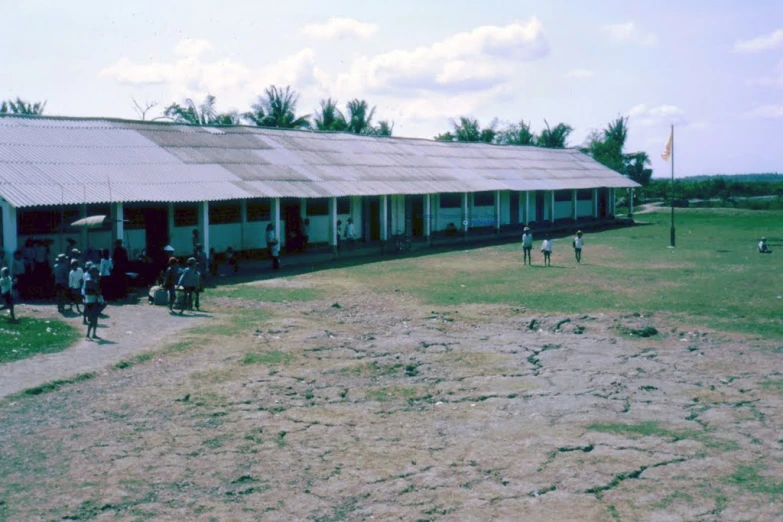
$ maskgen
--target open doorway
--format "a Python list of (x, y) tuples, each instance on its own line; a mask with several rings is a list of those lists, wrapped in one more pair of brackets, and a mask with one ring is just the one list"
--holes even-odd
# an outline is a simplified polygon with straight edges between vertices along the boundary
[(608, 200), (607, 195), (608, 189), (604, 188), (600, 188), (598, 192), (599, 192), (598, 203), (598, 217), (601, 219), (605, 219), (607, 216), (607, 202)]
[(284, 243), (286, 252), (303, 252), (305, 248), (304, 240), (303, 225), (301, 214), (301, 205), (299, 199), (283, 199), (281, 202), (281, 217), (284, 224), (284, 230), (285, 238)]
[(380, 241), (380, 198), (377, 196), (368, 196), (363, 198), (363, 210), (362, 214), (363, 220), (363, 227), (365, 239), (369, 241)]
[(509, 204), (509, 220), (510, 224), (515, 225), (520, 223), (520, 214), (519, 210), (520, 202), (519, 191), (510, 191)]
[(410, 230), (406, 231), (413, 237), (424, 237), (424, 195), (408, 195), (408, 204), (406, 210), (407, 215), (411, 216), (411, 223)]
[(535, 196), (535, 200), (536, 208), (535, 217), (536, 215), (535, 221), (538, 225), (545, 221), (544, 215), (545, 205), (545, 195), (544, 191), (536, 191)]

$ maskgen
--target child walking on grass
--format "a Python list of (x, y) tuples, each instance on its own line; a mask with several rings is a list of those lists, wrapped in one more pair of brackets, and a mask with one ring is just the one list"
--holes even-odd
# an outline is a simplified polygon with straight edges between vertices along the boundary
[(522, 238), (523, 260), (523, 264), (528, 265), (532, 265), (531, 254), (533, 243), (533, 236), (528, 227), (524, 227), (523, 232)]
[(578, 230), (572, 243), (573, 249), (574, 247), (575, 256), (577, 263), (581, 263), (581, 257), (583, 245), (583, 240), (582, 238), (583, 234), (581, 230)]
[(551, 255), (553, 251), (553, 245), (551, 240), (546, 235), (544, 241), (542, 242), (541, 251), (543, 255), (544, 261), (544, 266), (551, 266)]

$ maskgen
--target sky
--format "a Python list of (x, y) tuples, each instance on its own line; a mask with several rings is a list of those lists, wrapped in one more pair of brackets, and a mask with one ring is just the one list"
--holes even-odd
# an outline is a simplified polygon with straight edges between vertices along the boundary
[(0, 0), (0, 11), (7, 15), (0, 36), (0, 97), (46, 102), (47, 115), (138, 118), (132, 103), (156, 103), (146, 118), (159, 117), (164, 106), (190, 98), (199, 102), (208, 94), (216, 95), (218, 111), (247, 111), (268, 85), (290, 86), (300, 94), (298, 112), (315, 113), (321, 99), (331, 97), (342, 105), (357, 97), (376, 107), (375, 120), (394, 121), (394, 136), (428, 138), (450, 129), (452, 120), (466, 115), (488, 125), (496, 118), (500, 125), (525, 120), (535, 131), (564, 122), (575, 128), (568, 145), (580, 146), (591, 131), (601, 129), (618, 116), (627, 116), (630, 127), (626, 151), (647, 151), (656, 177), (671, 176), (671, 164), (660, 159), (670, 128), (674, 124), (674, 176), (722, 173), (783, 172), (783, 1), (675, 0), (569, 0), (447, 0), (327, 0), (225, 0), (217, 2), (130, 0), (109, 3), (104, 0)]

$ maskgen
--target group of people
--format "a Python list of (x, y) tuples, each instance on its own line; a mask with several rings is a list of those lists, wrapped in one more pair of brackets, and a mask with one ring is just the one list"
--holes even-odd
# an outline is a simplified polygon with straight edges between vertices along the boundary
[[(531, 254), (533, 246), (533, 235), (529, 227), (525, 226), (523, 230), (522, 239), (523, 264), (528, 265), (532, 265), (532, 261)], [(543, 256), (544, 266), (551, 266), (551, 258), (553, 251), (553, 241), (546, 234), (542, 242), (540, 250)], [(581, 265), (582, 251), (584, 245), (583, 232), (579, 229), (572, 241), (572, 245), (577, 263)]]
[[(179, 302), (180, 315), (186, 310), (200, 310), (200, 295), (204, 290), (208, 276), (208, 269), (212, 272), (212, 266), (210, 260), (206, 254), (202, 245), (197, 243), (194, 247), (193, 256), (188, 258), (184, 268), (180, 266), (179, 260), (175, 257), (170, 257), (166, 268), (161, 276), (161, 287), (168, 292), (168, 305), (170, 313), (174, 313), (177, 302), (177, 288), (181, 290), (182, 296)], [(230, 247), (227, 252), (230, 265), (233, 258), (233, 252)], [(215, 267), (214, 273), (218, 272)]]

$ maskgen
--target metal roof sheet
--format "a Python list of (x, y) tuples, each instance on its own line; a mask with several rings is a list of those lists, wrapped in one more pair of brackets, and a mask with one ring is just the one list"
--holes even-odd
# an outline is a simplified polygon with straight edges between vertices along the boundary
[(578, 150), (489, 145), (476, 143), (448, 143), (418, 139), (366, 137), (343, 133), (323, 133), (236, 126), (215, 128), (118, 120), (4, 116), (0, 118), (0, 195), (16, 207), (84, 203), (164, 201), (184, 202), (225, 200), (260, 197), (317, 197), (503, 190), (558, 190), (607, 187), (620, 188), (639, 185), (600, 164)]

